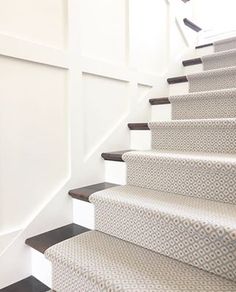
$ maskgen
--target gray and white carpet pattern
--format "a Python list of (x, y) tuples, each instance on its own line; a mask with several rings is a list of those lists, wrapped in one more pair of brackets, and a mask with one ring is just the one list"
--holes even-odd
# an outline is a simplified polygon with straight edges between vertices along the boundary
[(53, 262), (53, 288), (58, 292), (98, 292), (102, 291), (111, 292), (179, 292), (231, 292), (235, 291), (236, 287), (235, 283), (174, 260), (146, 249), (97, 231), (91, 231), (75, 237), (58, 244), (47, 250), (45, 254), (48, 259)]
[(152, 134), (152, 149), (172, 151), (203, 152), (236, 154), (236, 119), (207, 119), (205, 120), (201, 119), (199, 120), (186, 120), (163, 122), (151, 122), (148, 124)]
[[(130, 186), (123, 186), (109, 190), (96, 193), (91, 196), (90, 200), (95, 206), (96, 214), (96, 229), (106, 233), (131, 242), (170, 257), (201, 268), (232, 280), (236, 280), (236, 265), (234, 253), (236, 246), (236, 230), (232, 226), (236, 225), (236, 219), (234, 215), (236, 212), (236, 206), (219, 203), (198, 199), (171, 194), (167, 194)], [(228, 216), (221, 220), (214, 215), (217, 210), (219, 217), (227, 212)]]
[(212, 90), (224, 89), (231, 88), (235, 88), (236, 80), (236, 67), (230, 67), (228, 68), (218, 69), (206, 71), (200, 73), (196, 73), (187, 75), (187, 77), (189, 84), (189, 92), (198, 92)]
[(127, 182), (128, 184), (145, 188), (178, 194), (212, 200), (229, 203), (236, 204), (236, 159), (227, 159), (216, 157), (210, 159), (206, 156), (199, 156), (177, 153), (165, 153), (153, 151), (136, 151), (124, 154), (123, 158), (127, 165)]
[(207, 55), (201, 57), (203, 65), (203, 69), (205, 70), (209, 70), (223, 68), (236, 66), (236, 49), (232, 49), (232, 50), (225, 51), (213, 54)]
[(118, 291), (137, 292), (226, 292), (236, 291), (236, 137), (236, 37), (214, 42), (215, 54), (202, 57), (205, 72), (188, 75), (189, 94), (169, 97), (172, 107), (172, 121), (168, 122), (148, 123), (152, 133), (152, 151), (132, 151), (124, 154), (123, 158), (127, 166), (127, 185), (95, 193), (89, 198), (95, 207), (96, 231), (87, 232), (50, 247), (44, 254), (52, 262), (53, 272), (53, 287), (57, 292), (98, 291), (114, 292)]
[(196, 92), (175, 96), (170, 96), (169, 99), (171, 103), (172, 111), (172, 120), (195, 119), (206, 119), (229, 118), (236, 118), (236, 89), (232, 88), (233, 89), (228, 89), (209, 91), (200, 92)]
[(216, 52), (225, 51), (229, 50), (234, 49), (236, 48), (236, 37), (233, 37), (229, 38), (221, 40), (215, 41), (213, 44), (215, 53)]

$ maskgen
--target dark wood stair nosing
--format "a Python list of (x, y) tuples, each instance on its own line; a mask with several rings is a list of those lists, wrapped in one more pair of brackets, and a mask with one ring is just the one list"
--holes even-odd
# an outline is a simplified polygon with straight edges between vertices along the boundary
[(60, 242), (70, 238), (77, 235), (81, 234), (87, 231), (89, 231), (90, 230), (82, 226), (72, 223), (70, 224), (66, 225), (40, 234), (27, 239), (26, 239), (25, 243), (29, 246), (42, 253), (43, 253), (50, 247)]
[(169, 98), (167, 97), (163, 97), (161, 98), (155, 98), (149, 99), (149, 103), (152, 105), (157, 105), (170, 104)]
[(185, 60), (182, 62), (183, 66), (186, 66), (184, 67), (189, 66), (195, 65), (202, 64), (202, 59), (200, 58), (195, 58), (193, 59)]
[(128, 123), (128, 128), (131, 130), (150, 130), (148, 126), (148, 123)]
[(123, 158), (122, 160), (122, 155), (127, 152), (132, 151), (134, 150), (121, 150), (121, 151), (105, 152), (101, 154), (101, 156), (104, 160), (113, 161), (124, 162)]
[(195, 47), (195, 49), (199, 49), (207, 47), (213, 46), (213, 43), (209, 43), (207, 44), (199, 45)]
[(188, 82), (188, 80), (186, 76), (179, 76), (177, 77), (172, 77), (167, 79), (167, 82), (170, 84), (174, 84)]
[(196, 32), (198, 32), (202, 30), (202, 28), (201, 28), (197, 25), (191, 21), (187, 18), (184, 18), (183, 21), (185, 25)]
[(73, 198), (84, 201), (89, 202), (89, 196), (96, 192), (107, 189), (120, 185), (111, 183), (104, 182), (101, 183), (90, 185), (75, 189), (69, 191), (69, 195)]

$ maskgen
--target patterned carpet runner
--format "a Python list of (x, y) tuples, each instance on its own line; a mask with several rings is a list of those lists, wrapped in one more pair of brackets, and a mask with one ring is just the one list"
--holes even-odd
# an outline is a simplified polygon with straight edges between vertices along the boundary
[(165, 122), (149, 122), (152, 138), (152, 149), (148, 151), (132, 151), (124, 154), (123, 159), (127, 166), (127, 185), (104, 190), (93, 194), (89, 199), (95, 206), (96, 231), (88, 232), (60, 243), (48, 249), (44, 255), (52, 262), (53, 272), (53, 289), (58, 292), (94, 291), (167, 292), (236, 292), (236, 37), (214, 43), (214, 48), (217, 53), (202, 58), (205, 71), (187, 76), (189, 84), (189, 93), (169, 98), (172, 108), (172, 120)]

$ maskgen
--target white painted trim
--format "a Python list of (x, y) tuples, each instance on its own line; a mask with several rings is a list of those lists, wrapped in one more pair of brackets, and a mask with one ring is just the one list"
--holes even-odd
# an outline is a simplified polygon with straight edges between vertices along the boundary
[(0, 55), (24, 60), (57, 67), (64, 69), (68, 69), (68, 61), (67, 52), (53, 47), (46, 46), (26, 40), (7, 35), (0, 33)]

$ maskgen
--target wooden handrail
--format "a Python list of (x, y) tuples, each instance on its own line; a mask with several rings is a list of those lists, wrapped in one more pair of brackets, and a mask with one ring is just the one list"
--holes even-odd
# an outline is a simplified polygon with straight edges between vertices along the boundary
[(197, 32), (201, 31), (202, 29), (198, 26), (192, 22), (188, 19), (186, 18), (183, 19), (184, 24), (193, 30)]

